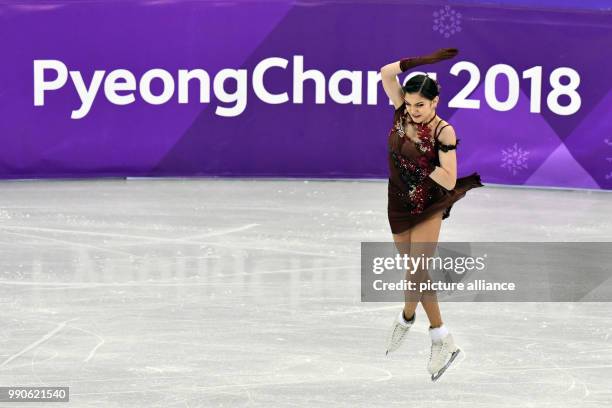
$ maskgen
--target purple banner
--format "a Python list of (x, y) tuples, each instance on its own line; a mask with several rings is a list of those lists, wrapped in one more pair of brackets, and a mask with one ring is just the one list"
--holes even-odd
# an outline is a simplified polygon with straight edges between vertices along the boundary
[(438, 114), (453, 125), (461, 142), (458, 152), (459, 176), (479, 171), (485, 183), (606, 189), (612, 189), (612, 77), (607, 73), (608, 51), (612, 34), (612, 12), (601, 10), (532, 10), (505, 5), (496, 7), (413, 1), (396, 2), (254, 1), (229, 2), (179, 1), (0, 2), (0, 41), (2, 45), (0, 72), (0, 178), (167, 176), (238, 176), (387, 178), (386, 144), (394, 110), (383, 91), (378, 72), (380, 67), (401, 57), (425, 54), (439, 48), (456, 47), (461, 51), (457, 58), (439, 64), (420, 67), (441, 82), (442, 90)]

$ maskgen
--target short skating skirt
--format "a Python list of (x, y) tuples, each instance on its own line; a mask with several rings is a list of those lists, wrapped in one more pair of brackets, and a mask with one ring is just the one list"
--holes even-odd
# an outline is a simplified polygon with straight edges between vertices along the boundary
[(430, 191), (430, 197), (427, 205), (423, 211), (418, 214), (411, 214), (409, 209), (407, 209), (402, 199), (397, 195), (398, 189), (393, 183), (389, 182), (388, 189), (388, 218), (392, 233), (397, 234), (404, 232), (421, 222), (442, 213), (442, 219), (448, 218), (453, 204), (465, 196), (467, 192), (471, 189), (483, 186), (480, 177), (476, 172), (466, 177), (458, 178), (454, 189), (449, 191), (440, 186), (431, 179), (426, 180), (428, 190)]

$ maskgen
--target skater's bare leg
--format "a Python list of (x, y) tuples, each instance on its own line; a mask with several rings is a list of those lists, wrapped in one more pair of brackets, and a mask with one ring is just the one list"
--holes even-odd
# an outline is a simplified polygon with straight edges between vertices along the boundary
[[(434, 256), (436, 244), (438, 241), (442, 220), (442, 212), (439, 212), (438, 214), (416, 225), (410, 230), (411, 248), (411, 257), (417, 257), (424, 253), (425, 257)], [(430, 291), (421, 293), (421, 302), (430, 322), (430, 327), (434, 328), (439, 327), (443, 324), (437, 298), (435, 291)], [(426, 269), (418, 272), (421, 275), (420, 280), (426, 280), (430, 277)], [(431, 243), (431, 245), (418, 245), (418, 243)]]
[[(396, 247), (401, 255), (405, 254), (409, 255), (411, 238), (411, 230), (408, 230), (399, 234), (393, 234), (393, 238), (396, 245)], [(420, 300), (406, 300), (404, 307), (404, 315), (406, 319), (410, 319), (414, 314), (417, 306)], [(409, 275), (407, 275), (407, 279), (410, 279)]]

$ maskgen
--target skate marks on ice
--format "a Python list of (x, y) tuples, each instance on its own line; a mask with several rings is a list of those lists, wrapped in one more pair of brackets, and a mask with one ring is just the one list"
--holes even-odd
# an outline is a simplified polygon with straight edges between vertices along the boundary
[(58, 324), (55, 328), (28, 346), (4, 360), (0, 365), (0, 370), (15, 359), (28, 352), (34, 349), (51, 338), (65, 328), (68, 322), (72, 321), (77, 319), (72, 319)]
[[(71, 386), (71, 395), (78, 406), (306, 406), (404, 406), (407, 398), (401, 387), (411, 387), (414, 406), (469, 408), (539, 406), (595, 408), (610, 405), (610, 335), (609, 306), (576, 304), (573, 309), (565, 305), (536, 309), (528, 305), (441, 304), (442, 312), (463, 351), (437, 383), (431, 383), (426, 367), (429, 339), (422, 326), (411, 329), (412, 339), (390, 360), (384, 358), (384, 335), (398, 305), (359, 303), (359, 241), (389, 240), (384, 209), (385, 186), (367, 183), (341, 188), (339, 183), (311, 183), (302, 191), (298, 181), (270, 200), (268, 183), (207, 182), (131, 183), (129, 194), (119, 198), (109, 182), (101, 189), (108, 204), (89, 206), (102, 196), (87, 183), (76, 184), (79, 198), (60, 200), (50, 184), (35, 185), (21, 198), (8, 193), (10, 218), (0, 216), (0, 251), (0, 282), (4, 311), (0, 361), (8, 361), (0, 370), (0, 378), (24, 384), (60, 382)], [(446, 237), (459, 241), (485, 235), (491, 239), (520, 239), (529, 231), (562, 232), (574, 225), (586, 225), (573, 233), (577, 240), (603, 236), (601, 214), (569, 208), (560, 212), (555, 210), (560, 193), (539, 192), (529, 200), (531, 212), (548, 214), (522, 229), (508, 223), (499, 226), (505, 237), (487, 227), (482, 217), (498, 220), (498, 210), (510, 218), (525, 211), (511, 206), (530, 192), (474, 191), (472, 206), (466, 205), (444, 226)], [(35, 194), (45, 201), (45, 190), (53, 196), (44, 208), (25, 207)], [(254, 212), (236, 220), (237, 209), (252, 208)], [(306, 199), (312, 188), (321, 192), (314, 201)], [(245, 193), (250, 195), (254, 204), (243, 205)], [(166, 200), (157, 196), (169, 188)], [(67, 324), (43, 342), (63, 322)], [(20, 210), (18, 199), (29, 201)], [(548, 328), (540, 328), (542, 321), (550, 321)], [(523, 323), (522, 315), (533, 316)]]
[[(79, 321), (79, 318), (73, 318), (57, 324), (55, 328), (21, 350), (9, 356), (0, 363), (0, 371), (19, 367), (11, 362), (33, 351), (38, 352), (38, 347), (47, 342), (54, 337), (61, 336), (61, 332), (67, 330), (77, 330), (96, 338), (97, 342), (82, 361), (83, 363), (87, 363), (93, 358), (97, 351), (105, 342), (103, 338), (94, 332), (74, 326), (71, 322)], [(58, 351), (54, 351), (54, 355), (47, 360), (39, 361), (44, 362), (51, 360), (56, 357), (59, 353)], [(32, 322), (21, 321), (22, 324), (26, 323), (30, 326), (33, 326)], [(38, 323), (48, 324), (50, 322), (41, 320)], [(34, 357), (32, 360), (32, 366), (34, 363)]]

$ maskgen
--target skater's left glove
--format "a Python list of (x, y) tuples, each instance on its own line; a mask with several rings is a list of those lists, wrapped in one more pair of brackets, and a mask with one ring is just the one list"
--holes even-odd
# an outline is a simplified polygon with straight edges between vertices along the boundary
[(406, 71), (415, 67), (428, 64), (432, 64), (448, 59), (454, 58), (458, 54), (459, 50), (455, 48), (443, 48), (424, 56), (408, 57), (400, 59), (400, 68), (402, 72), (406, 72)]

